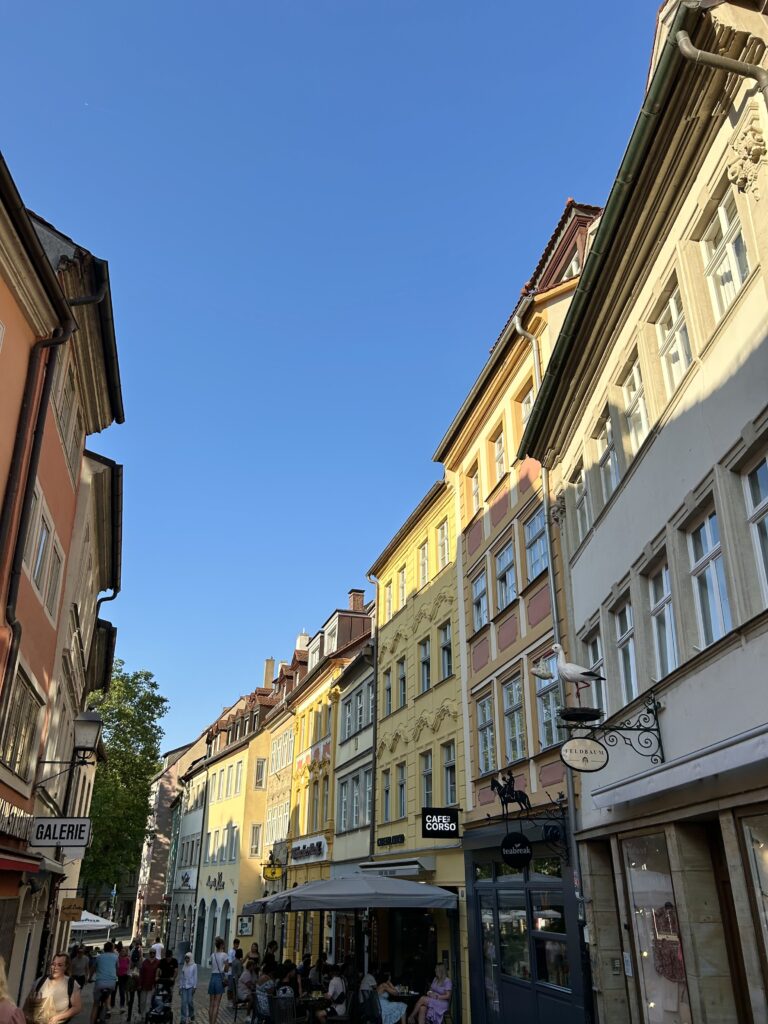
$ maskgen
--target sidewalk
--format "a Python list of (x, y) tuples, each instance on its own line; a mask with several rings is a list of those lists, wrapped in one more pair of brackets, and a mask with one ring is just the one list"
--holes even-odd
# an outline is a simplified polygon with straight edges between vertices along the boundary
[[(194, 998), (195, 1024), (210, 1024), (208, 1015), (209, 1001), (207, 990), (211, 972), (209, 968), (198, 967), (198, 987)], [(244, 1024), (247, 1020), (246, 1012), (241, 1008), (236, 1013), (224, 994), (219, 1009), (218, 1024)], [(89, 1024), (93, 998), (93, 983), (88, 983), (81, 992), (83, 1008), (80, 1013), (71, 1019), (74, 1024)], [(115, 1006), (109, 1019), (109, 1024), (124, 1024), (128, 1020), (126, 1011), (120, 1012), (118, 993)], [(173, 993), (173, 1024), (180, 1024), (180, 998), (177, 980)], [(138, 1010), (138, 993), (133, 1004), (132, 1024), (144, 1024)]]

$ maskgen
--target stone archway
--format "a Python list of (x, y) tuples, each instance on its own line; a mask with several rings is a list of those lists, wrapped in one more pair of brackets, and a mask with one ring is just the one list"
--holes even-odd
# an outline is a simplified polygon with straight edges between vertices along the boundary
[[(194, 941), (194, 960), (198, 965), (202, 964), (204, 950), (204, 946), (206, 922), (206, 909), (205, 900), (201, 899), (198, 909), (197, 920)], [(190, 916), (192, 913), (192, 908), (190, 908)]]

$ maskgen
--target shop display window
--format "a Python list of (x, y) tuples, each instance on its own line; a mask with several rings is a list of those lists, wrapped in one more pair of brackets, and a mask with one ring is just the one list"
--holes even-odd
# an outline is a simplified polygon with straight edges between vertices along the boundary
[(754, 896), (764, 943), (768, 948), (768, 813), (744, 819), (743, 823)]
[(503, 974), (529, 981), (531, 976), (526, 906), (524, 892), (499, 892), (498, 903), (500, 966)]
[(681, 938), (679, 932), (677, 910), (672, 882), (665, 836), (659, 833), (625, 840), (622, 844), (630, 901), (637, 962), (636, 967), (641, 989), (644, 1020), (649, 1024), (690, 1024), (691, 1018)]

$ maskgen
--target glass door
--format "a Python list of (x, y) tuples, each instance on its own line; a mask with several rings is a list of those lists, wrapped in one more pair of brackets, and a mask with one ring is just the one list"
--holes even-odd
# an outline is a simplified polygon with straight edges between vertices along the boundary
[(481, 935), (483, 959), (483, 976), (485, 1003), (485, 1018), (489, 1024), (499, 1024), (500, 1018), (500, 1009), (498, 979), (497, 943), (494, 908), (495, 901), (493, 892), (483, 892), (479, 897), (480, 931)]

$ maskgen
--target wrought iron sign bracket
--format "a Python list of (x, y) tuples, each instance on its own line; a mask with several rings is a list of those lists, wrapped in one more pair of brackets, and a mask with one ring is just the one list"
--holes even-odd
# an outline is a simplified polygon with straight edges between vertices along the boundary
[(607, 747), (616, 748), (620, 740), (640, 756), (649, 759), (654, 766), (664, 764), (664, 752), (659, 722), (658, 713), (662, 706), (652, 690), (645, 697), (642, 709), (615, 725), (604, 725), (593, 721), (601, 716), (602, 712), (595, 709), (577, 707), (562, 709), (560, 713), (561, 722), (560, 727), (568, 730), (570, 735), (581, 739), (587, 738), (601, 742)]
[[(515, 790), (514, 776), (511, 772), (506, 776), (501, 775), (501, 781), (495, 778), (491, 780), (491, 787), (497, 795), (501, 804), (503, 821), (506, 829), (515, 824), (525, 824), (541, 830), (539, 840), (568, 864), (570, 860), (565, 793), (559, 792), (556, 800), (547, 792), (550, 803), (533, 807), (525, 790)], [(512, 802), (518, 805), (518, 811), (510, 813), (509, 806)]]

